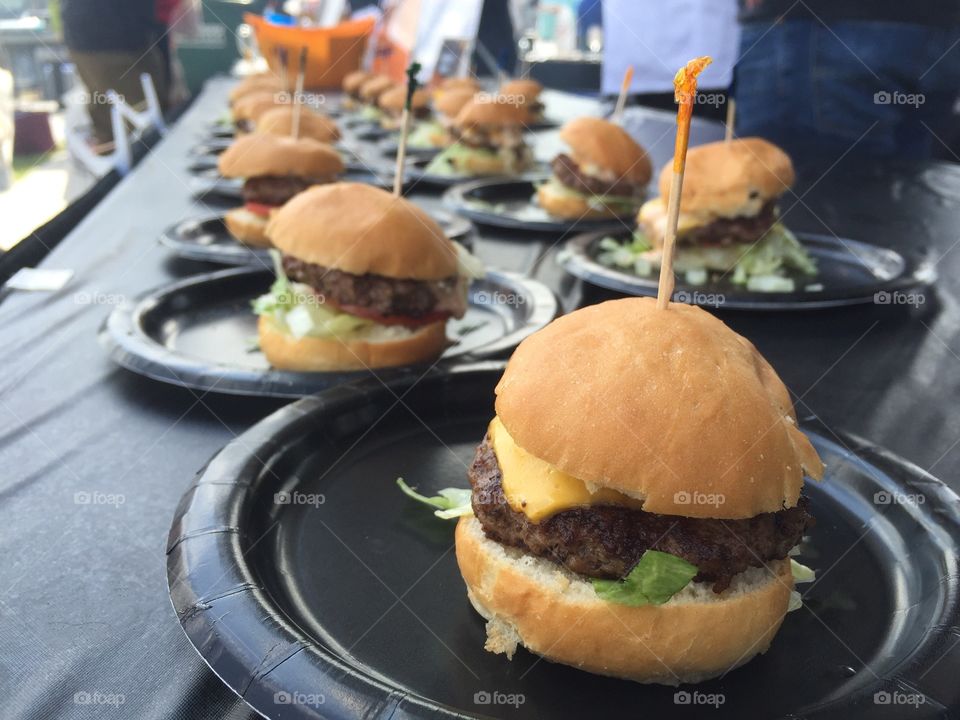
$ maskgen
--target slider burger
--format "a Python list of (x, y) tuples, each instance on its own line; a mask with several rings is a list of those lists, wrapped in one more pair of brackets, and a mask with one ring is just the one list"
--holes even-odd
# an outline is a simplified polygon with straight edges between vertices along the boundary
[[(325, 115), (301, 106), (300, 112), (298, 133), (300, 137), (310, 138), (325, 143), (333, 143), (340, 139), (341, 135), (339, 128), (334, 120)], [(292, 105), (272, 107), (262, 114), (256, 122), (255, 132), (273, 135), (289, 136), (293, 135), (294, 117), (297, 108)]]
[(436, 86), (433, 91), (435, 100), (441, 97), (446, 93), (456, 91), (468, 91), (472, 94), (478, 92), (482, 89), (480, 84), (474, 77), (450, 77), (442, 80)]
[(283, 205), (295, 195), (314, 185), (334, 182), (345, 169), (340, 155), (330, 146), (312, 139), (258, 133), (240, 137), (223, 152), (218, 161), (218, 168), (221, 175), (228, 178), (244, 178), (243, 191), (244, 206), (225, 213), (225, 224), (230, 233), (241, 242), (253, 246), (270, 246), (266, 234), (267, 220), (274, 209)]
[[(406, 102), (407, 88), (402, 85), (395, 85), (379, 96), (377, 104), (381, 112), (380, 123), (383, 128), (389, 130), (396, 130), (400, 128), (404, 107)], [(429, 104), (430, 97), (429, 92), (423, 89), (416, 89), (413, 94), (411, 100), (411, 120), (428, 120), (431, 115)]]
[(539, 97), (543, 90), (543, 86), (538, 82), (529, 78), (522, 78), (505, 82), (499, 89), (499, 94), (515, 100), (512, 101), (525, 105), (533, 123), (542, 121), (545, 108)]
[(394, 366), (431, 360), (439, 356), (448, 344), (445, 330), (448, 319), (463, 317), (467, 306), (468, 272), (482, 277), (475, 260), (448, 239), (433, 218), (411, 202), (365, 184), (337, 183), (310, 189), (294, 198), (272, 216), (266, 233), (279, 252), (278, 279), (269, 293), (255, 301), (261, 347), (272, 367), (298, 371), (337, 371)]
[(285, 102), (288, 97), (285, 93), (266, 90), (260, 90), (243, 96), (233, 105), (232, 112), (235, 127), (239, 133), (246, 133), (253, 132), (257, 121), (266, 112), (276, 107), (284, 106)]
[(343, 108), (348, 110), (357, 108), (361, 103), (361, 99), (359, 93), (360, 88), (365, 82), (373, 77), (373, 74), (362, 70), (358, 70), (348, 73), (345, 77), (342, 83), (342, 89), (345, 94), (342, 104)]
[(377, 103), (381, 95), (397, 85), (395, 82), (387, 76), (378, 75), (369, 79), (363, 83), (358, 91), (361, 103), (361, 108), (360, 115), (363, 119), (375, 121), (379, 121), (381, 114), (377, 106)]
[(496, 389), (496, 414), (469, 470), (473, 516), (461, 516), (456, 531), (456, 555), (472, 605), (487, 621), (487, 650), (512, 656), (519, 644), (547, 659), (595, 673), (649, 683), (695, 682), (722, 674), (767, 650), (790, 606), (795, 606), (793, 566), (801, 580), (811, 572), (788, 557), (813, 522), (802, 488), (805, 474), (821, 479), (824, 468), (815, 448), (800, 430), (787, 388), (753, 345), (710, 314), (694, 306), (675, 304), (657, 310), (655, 298), (633, 298), (602, 303), (565, 315), (519, 344)]
[(506, 175), (520, 173), (529, 167), (532, 162), (532, 155), (523, 138), (523, 130), (530, 121), (530, 117), (525, 106), (517, 104), (502, 96), (479, 93), (465, 103), (450, 126), (450, 132), (455, 141), (446, 151), (433, 160), (427, 171), (452, 174), (475, 175)]
[(455, 88), (434, 96), (433, 106), (434, 112), (434, 119), (420, 122), (408, 137), (408, 147), (417, 148), (447, 148), (453, 141), (450, 132), (450, 128), (459, 111), (473, 98), (475, 92), (470, 88)]
[(584, 117), (569, 122), (561, 129), (560, 137), (570, 148), (570, 154), (562, 153), (553, 160), (551, 178), (537, 189), (539, 205), (552, 215), (565, 218), (631, 216), (636, 212), (652, 173), (651, 163), (645, 151), (620, 126), (600, 118)]
[(280, 81), (276, 76), (269, 74), (258, 74), (245, 77), (232, 88), (229, 94), (229, 102), (232, 107), (241, 97), (257, 92), (281, 93), (284, 89)]
[[(706, 275), (731, 273), (731, 281), (757, 291), (793, 291), (795, 282), (789, 274), (816, 275), (816, 267), (806, 251), (793, 234), (780, 222), (777, 201), (794, 183), (795, 173), (790, 158), (780, 148), (761, 138), (744, 138), (725, 142), (716, 142), (690, 148), (687, 155), (677, 232), (674, 270), (702, 280)], [(659, 176), (660, 197), (650, 200), (641, 207), (638, 217), (639, 232), (636, 237), (640, 247), (648, 247), (643, 257), (658, 268), (667, 224), (666, 209), (672, 178), (672, 162), (667, 162)]]

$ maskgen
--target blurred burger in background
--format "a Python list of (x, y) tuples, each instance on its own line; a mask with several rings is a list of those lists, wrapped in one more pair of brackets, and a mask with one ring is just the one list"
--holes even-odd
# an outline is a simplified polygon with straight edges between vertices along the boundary
[[(299, 115), (298, 136), (309, 138), (325, 143), (333, 143), (340, 139), (341, 135), (339, 128), (335, 121), (326, 115), (314, 111), (304, 106), (300, 106)], [(294, 128), (294, 116), (298, 110), (292, 105), (285, 105), (273, 107), (263, 113), (256, 122), (255, 132), (265, 134), (285, 136), (292, 136)]]
[(467, 307), (467, 287), (471, 277), (484, 275), (476, 260), (447, 238), (435, 220), (411, 202), (365, 184), (338, 183), (309, 189), (300, 194), (273, 215), (266, 232), (280, 254), (276, 281), (270, 292), (256, 300), (253, 307), (259, 318), (260, 345), (272, 367), (301, 371), (357, 370), (422, 362), (438, 357), (447, 345), (446, 322), (463, 316)]
[(553, 215), (564, 218), (605, 217), (633, 217), (643, 200), (646, 186), (652, 176), (652, 166), (644, 149), (620, 126), (600, 118), (584, 117), (569, 122), (561, 128), (560, 137), (570, 149), (570, 153), (561, 153), (552, 162), (552, 177), (538, 188), (537, 197), (540, 206)]
[[(790, 157), (777, 146), (761, 138), (743, 138), (725, 142), (716, 142), (690, 148), (688, 152), (679, 215), (674, 270), (696, 285), (711, 276), (728, 275), (732, 282), (756, 291), (793, 291), (796, 276), (811, 278), (816, 274), (816, 267), (806, 250), (779, 219), (778, 202), (794, 183), (795, 173)], [(633, 242), (652, 268), (659, 267), (667, 220), (666, 209), (672, 178), (672, 162), (668, 162), (659, 173), (659, 196), (645, 203), (638, 214), (638, 232)]]
[(455, 142), (432, 162), (425, 171), (438, 174), (485, 175), (509, 175), (521, 173), (533, 163), (532, 153), (524, 141), (523, 131), (531, 121), (525, 105), (513, 102), (507, 97), (482, 93), (478, 93), (465, 103), (450, 126), (450, 133)]
[[(377, 103), (381, 112), (380, 123), (383, 128), (389, 130), (396, 130), (400, 128), (402, 117), (407, 95), (407, 87), (402, 85), (395, 85), (379, 96)], [(411, 100), (411, 128), (415, 127), (414, 123), (427, 120), (431, 117), (430, 102), (430, 95), (428, 91), (422, 88), (414, 91)]]
[(408, 138), (408, 146), (412, 148), (447, 148), (453, 141), (450, 129), (457, 115), (464, 106), (471, 101), (475, 93), (472, 89), (465, 87), (449, 90), (434, 96), (433, 105), (433, 119), (419, 122)]
[(232, 112), (234, 123), (238, 133), (249, 133), (254, 131), (257, 120), (266, 112), (277, 107), (289, 106), (289, 95), (281, 91), (258, 90), (243, 96), (233, 105)]
[(502, 84), (498, 91), (500, 95), (510, 98), (512, 102), (524, 105), (533, 123), (543, 120), (545, 107), (540, 98), (544, 86), (535, 80), (528, 78), (521, 78), (508, 81)]
[(344, 95), (341, 105), (345, 110), (353, 110), (358, 108), (361, 104), (360, 89), (365, 82), (374, 76), (370, 73), (362, 70), (358, 70), (349, 73), (345, 76), (342, 82), (342, 88)]
[(285, 91), (278, 77), (274, 75), (265, 73), (248, 76), (239, 81), (230, 91), (229, 96), (229, 102), (232, 108), (243, 96), (259, 92), (280, 93)]
[(360, 102), (360, 117), (365, 120), (380, 121), (381, 113), (378, 106), (378, 101), (381, 95), (397, 85), (393, 80), (386, 76), (376, 75), (363, 82), (358, 91)]
[(334, 182), (345, 169), (339, 153), (328, 145), (308, 137), (294, 138), (286, 136), (257, 133), (238, 138), (219, 158), (218, 168), (221, 175), (228, 178), (243, 178), (243, 206), (229, 211), (224, 216), (225, 225), (232, 235), (242, 243), (253, 246), (270, 246), (265, 230), (270, 214), (300, 192), (314, 185)]

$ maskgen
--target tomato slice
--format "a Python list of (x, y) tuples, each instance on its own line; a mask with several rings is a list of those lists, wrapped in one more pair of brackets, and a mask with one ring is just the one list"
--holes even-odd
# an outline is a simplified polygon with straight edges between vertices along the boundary
[(245, 208), (255, 214), (264, 217), (269, 217), (270, 213), (276, 207), (270, 205), (254, 202), (245, 202)]
[(336, 307), (343, 312), (361, 318), (371, 320), (379, 324), (390, 326), (398, 325), (408, 327), (420, 327), (444, 320), (450, 317), (450, 313), (444, 312), (432, 312), (417, 317), (401, 315), (384, 315), (360, 305), (341, 305), (333, 303), (327, 298), (325, 302)]

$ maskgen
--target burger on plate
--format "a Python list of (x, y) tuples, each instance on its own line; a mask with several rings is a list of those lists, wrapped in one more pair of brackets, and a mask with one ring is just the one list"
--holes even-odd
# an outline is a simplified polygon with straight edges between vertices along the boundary
[(528, 78), (521, 78), (508, 81), (502, 84), (499, 90), (499, 94), (510, 98), (515, 102), (525, 105), (533, 123), (542, 121), (544, 114), (544, 106), (540, 99), (540, 95), (543, 90), (543, 86), (535, 80)]
[(569, 122), (561, 128), (560, 137), (570, 148), (569, 154), (561, 153), (552, 161), (552, 177), (539, 187), (537, 194), (539, 204), (550, 214), (564, 218), (633, 216), (642, 202), (646, 186), (652, 175), (651, 163), (644, 149), (620, 126), (600, 118), (582, 117)]
[(456, 531), (456, 555), (471, 603), (486, 620), (486, 650), (511, 656), (520, 645), (547, 659), (595, 673), (649, 683), (695, 682), (722, 674), (767, 650), (789, 609), (796, 606), (792, 568), (812, 572), (791, 562), (791, 552), (813, 522), (803, 488), (805, 474), (820, 479), (825, 468), (812, 444), (799, 428), (788, 390), (754, 346), (710, 314), (692, 305), (674, 304), (659, 310), (651, 297), (602, 302), (562, 317), (519, 344), (496, 389), (495, 415), (469, 469), (473, 516), (461, 516)]
[(263, 114), (276, 107), (290, 106), (287, 103), (288, 97), (286, 93), (267, 90), (259, 90), (243, 96), (233, 105), (232, 114), (235, 126), (239, 133), (246, 133), (253, 132), (256, 123)]
[(257, 133), (240, 137), (221, 154), (218, 163), (219, 174), (228, 178), (244, 178), (243, 191), (244, 206), (225, 213), (225, 224), (230, 233), (241, 242), (253, 246), (270, 246), (266, 231), (269, 214), (297, 194), (314, 185), (334, 182), (344, 170), (344, 165), (338, 152), (328, 145), (313, 139)]
[(463, 105), (450, 127), (450, 132), (455, 142), (427, 166), (427, 172), (442, 174), (463, 175), (509, 175), (523, 172), (533, 163), (532, 153), (524, 141), (523, 132), (531, 120), (526, 107), (500, 95), (478, 93)]
[(265, 73), (248, 76), (239, 81), (230, 91), (229, 96), (230, 105), (233, 106), (238, 100), (246, 95), (256, 92), (282, 93), (284, 89), (278, 77)]
[(468, 76), (460, 77), (449, 77), (442, 80), (437, 84), (434, 90), (435, 96), (438, 97), (446, 92), (457, 90), (469, 90), (472, 94), (478, 92), (482, 89), (480, 83), (476, 78)]
[[(407, 88), (402, 85), (395, 85), (379, 96), (377, 103), (381, 112), (380, 123), (383, 128), (389, 130), (396, 130), (400, 128), (404, 107), (406, 102)], [(423, 89), (416, 89), (413, 94), (411, 100), (411, 121), (423, 121), (430, 119), (431, 113), (429, 105), (430, 97), (429, 92)]]
[(448, 90), (434, 96), (433, 107), (434, 111), (434, 119), (420, 121), (408, 137), (408, 146), (414, 148), (448, 148), (453, 141), (450, 131), (453, 122), (459, 112), (473, 97), (475, 92), (471, 89), (465, 87)]
[(438, 357), (447, 346), (446, 325), (450, 318), (461, 318), (466, 311), (469, 276), (483, 276), (474, 259), (448, 238), (433, 218), (411, 202), (365, 184), (337, 183), (310, 189), (294, 198), (272, 216), (266, 233), (280, 254), (277, 281), (269, 293), (256, 300), (253, 308), (259, 316), (260, 347), (273, 367), (298, 371), (340, 371), (393, 366), (427, 361)]
[(372, 121), (379, 121), (381, 117), (381, 112), (377, 104), (380, 96), (397, 85), (393, 80), (386, 76), (380, 75), (376, 75), (364, 82), (358, 91), (361, 103), (360, 106), (360, 118)]
[[(325, 143), (334, 143), (340, 139), (341, 134), (337, 123), (329, 117), (301, 105), (300, 110), (298, 137), (306, 137)], [(289, 136), (293, 134), (294, 124), (294, 116), (297, 109), (294, 105), (274, 106), (262, 114), (256, 122), (255, 132), (273, 135)]]
[[(721, 276), (754, 291), (793, 291), (797, 278), (810, 278), (816, 274), (816, 267), (806, 250), (780, 220), (777, 203), (794, 182), (795, 172), (789, 156), (778, 147), (761, 138), (744, 138), (725, 142), (717, 142), (694, 147), (688, 151), (680, 207), (674, 269), (694, 285)], [(641, 206), (638, 217), (638, 232), (631, 245), (635, 258), (622, 256), (624, 261), (652, 273), (658, 267), (667, 224), (666, 209), (672, 178), (671, 161), (663, 167), (659, 177), (659, 196)], [(611, 248), (610, 262), (615, 260), (616, 248)]]
[(355, 109), (360, 106), (361, 100), (359, 92), (360, 88), (365, 82), (373, 77), (373, 74), (362, 70), (358, 70), (349, 73), (345, 76), (341, 86), (345, 96), (342, 102), (342, 107), (347, 110)]

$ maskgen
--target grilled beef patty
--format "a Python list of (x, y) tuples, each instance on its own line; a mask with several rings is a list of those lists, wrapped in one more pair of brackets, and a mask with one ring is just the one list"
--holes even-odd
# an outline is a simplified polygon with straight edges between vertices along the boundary
[(621, 178), (611, 182), (607, 181), (585, 174), (571, 157), (565, 154), (560, 154), (552, 162), (552, 170), (557, 179), (565, 186), (575, 191), (591, 195), (611, 195), (629, 197), (638, 197), (642, 195), (643, 188)]
[(626, 576), (648, 548), (679, 556), (698, 567), (699, 573), (694, 580), (712, 583), (714, 592), (720, 592), (729, 586), (732, 577), (750, 567), (760, 567), (763, 562), (785, 558), (815, 520), (807, 512), (808, 500), (802, 495), (796, 507), (740, 520), (705, 519), (652, 513), (615, 505), (598, 505), (561, 511), (537, 523), (511, 508), (504, 495), (501, 472), (489, 438), (485, 438), (477, 451), (468, 475), (473, 489), (472, 508), (487, 537), (502, 544), (520, 548), (530, 553), (564, 565), (572, 571), (590, 577), (616, 579)]
[(776, 199), (772, 199), (763, 205), (757, 215), (750, 217), (720, 218), (708, 224), (692, 229), (677, 236), (677, 243), (684, 246), (704, 245), (723, 246), (741, 243), (753, 243), (766, 233), (777, 220), (776, 207)]
[(291, 176), (260, 176), (247, 178), (243, 186), (242, 193), (244, 202), (259, 203), (276, 207), (281, 206), (297, 194), (314, 185), (323, 184), (330, 181), (325, 179), (312, 179), (289, 175)]
[(433, 313), (440, 313), (459, 318), (466, 312), (465, 287), (466, 279), (457, 276), (431, 281), (393, 278), (374, 274), (357, 275), (309, 263), (284, 255), (283, 260), (284, 271), (290, 279), (310, 285), (320, 294), (337, 306), (361, 306), (384, 316), (406, 316), (416, 318)]

